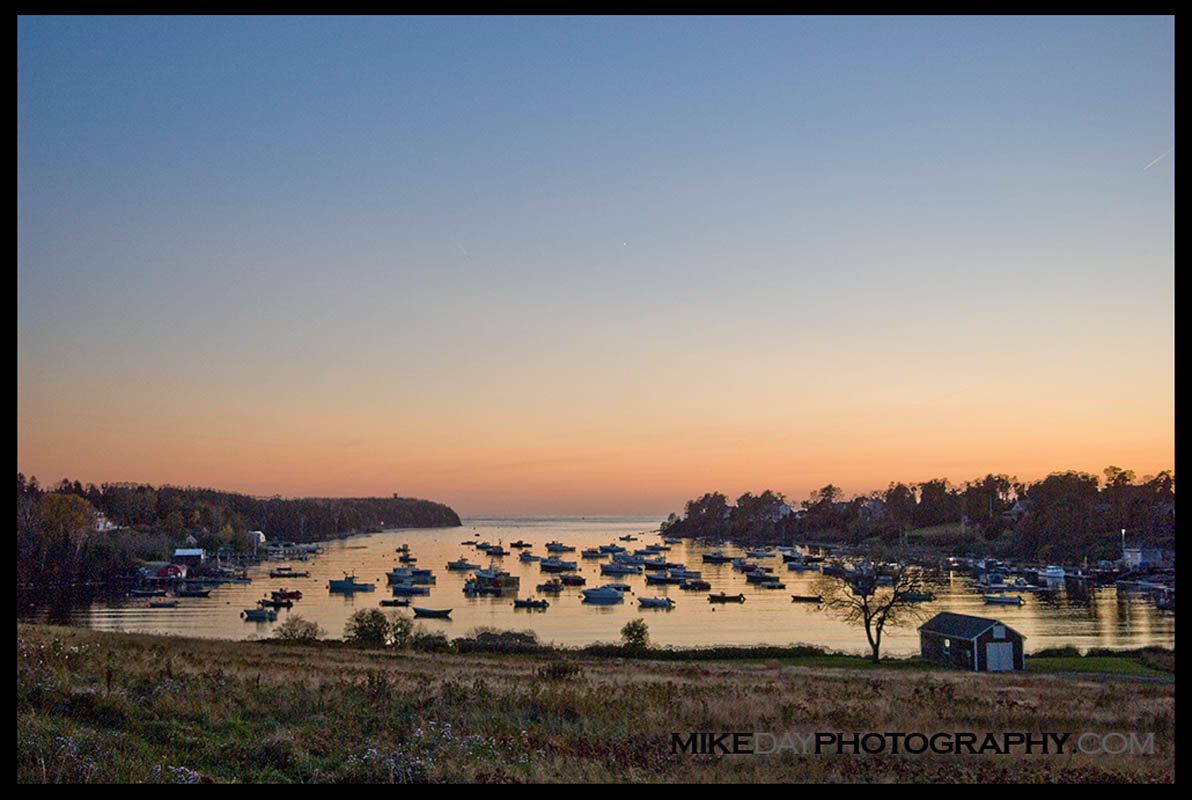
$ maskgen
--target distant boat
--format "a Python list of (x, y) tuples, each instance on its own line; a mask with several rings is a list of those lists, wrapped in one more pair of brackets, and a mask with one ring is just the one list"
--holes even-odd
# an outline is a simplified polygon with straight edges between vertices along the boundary
[(534, 545), (527, 543), (521, 540), (511, 543), (510, 548), (529, 548)]
[(275, 609), (284, 608), (288, 609), (293, 607), (293, 601), (288, 599), (262, 599), (257, 601), (262, 608), (271, 608)]
[(519, 554), (519, 560), (524, 563), (531, 563), (541, 561), (541, 556), (532, 555), (529, 551), (524, 551)]
[(514, 599), (514, 608), (522, 608), (544, 610), (549, 607), (549, 602), (543, 599), (537, 600), (531, 598), (529, 599)]
[(680, 588), (686, 590), (703, 591), (710, 590), (711, 586), (707, 581), (687, 579), (680, 584)]
[(448, 618), (452, 610), (453, 609), (432, 609), (413, 607), (414, 615), (416, 617)]
[(179, 604), (177, 600), (150, 600), (147, 607), (150, 608), (176, 608)]
[(181, 588), (175, 593), (179, 597), (209, 597), (210, 593), (210, 589), (186, 588)]
[(329, 591), (336, 592), (372, 591), (376, 588), (370, 583), (361, 583), (357, 581), (354, 575), (348, 575), (346, 572), (344, 579), (331, 579), (329, 582)]
[(986, 604), (1009, 605), (1023, 605), (1024, 601), (1022, 597), (1018, 595), (1011, 596), (997, 595), (983, 595), (982, 598)]
[(272, 591), (271, 595), (274, 600), (292, 600), (301, 599), (303, 593), (299, 590), (288, 590), (283, 587), (282, 589)]
[(294, 572), (292, 567), (278, 567), (270, 571), (269, 576), (271, 578), (310, 577), (310, 571)]
[(720, 550), (712, 553), (706, 553), (702, 554), (703, 561), (709, 563), (724, 563), (732, 561), (732, 557), (724, 555)]
[(618, 589), (607, 585), (601, 587), (590, 589), (581, 590), (584, 602), (595, 604), (613, 604), (623, 602), (623, 593)]
[(801, 602), (822, 603), (822, 596), (818, 595), (813, 596), (807, 595), (792, 595), (792, 602)]
[(708, 595), (708, 601), (715, 603), (726, 603), (730, 602), (743, 603), (745, 602), (745, 598), (744, 594), (740, 594), (733, 596), (726, 595), (722, 591), (719, 595)]
[(277, 617), (277, 613), (275, 610), (262, 608), (253, 608), (242, 611), (241, 616), (248, 621), (275, 621)]
[(601, 574), (612, 575), (631, 575), (641, 574), (642, 570), (640, 567), (617, 563), (605, 563), (600, 565)]
[(577, 548), (566, 545), (554, 540), (546, 545), (547, 552), (574, 552)]
[(675, 605), (675, 601), (669, 598), (644, 598), (639, 598), (639, 606), (642, 608), (657, 608), (670, 609)]
[(455, 571), (468, 571), (480, 569), (480, 565), (472, 564), (463, 559), (455, 561), (449, 561), (447, 564), (447, 569)]

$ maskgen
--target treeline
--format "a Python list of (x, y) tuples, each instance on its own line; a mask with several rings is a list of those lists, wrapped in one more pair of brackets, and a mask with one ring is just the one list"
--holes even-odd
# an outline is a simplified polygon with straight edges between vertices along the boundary
[(797, 505), (774, 491), (742, 495), (733, 506), (722, 493), (712, 492), (686, 503), (684, 515), (672, 514), (663, 526), (668, 536), (731, 539), (747, 543), (792, 543), (814, 539), (859, 544), (875, 537), (890, 545), (905, 541), (910, 530), (952, 525), (965, 532), (936, 533), (930, 541), (935, 544), (1030, 560), (1117, 559), (1121, 554), (1121, 530), (1127, 530), (1128, 545), (1174, 549), (1175, 505), (1174, 472), (1166, 471), (1137, 480), (1134, 472), (1110, 465), (1101, 477), (1083, 472), (1057, 472), (1038, 482), (1024, 483), (1008, 475), (987, 475), (955, 487), (945, 478), (916, 483), (891, 483), (887, 489), (846, 499), (841, 488), (828, 484)]
[[(126, 572), (137, 559), (165, 559), (190, 535), (205, 549), (252, 549), (248, 531), (262, 531), (269, 541), (316, 542), (383, 527), (448, 527), (461, 525), (458, 515), (449, 506), (425, 500), (406, 498), (349, 498), (263, 499), (224, 491), (129, 483), (83, 484), (66, 479), (47, 489), (17, 473), (18, 582), (62, 582)], [(98, 513), (110, 524), (109, 529), (95, 527)]]

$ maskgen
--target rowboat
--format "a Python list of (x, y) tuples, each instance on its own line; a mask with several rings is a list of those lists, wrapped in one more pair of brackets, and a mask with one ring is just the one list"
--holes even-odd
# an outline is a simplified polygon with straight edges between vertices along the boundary
[(725, 603), (732, 602), (741, 603), (745, 602), (745, 598), (744, 594), (739, 594), (735, 596), (729, 596), (722, 592), (717, 595), (708, 595), (708, 601), (711, 602)]
[(384, 599), (379, 602), (379, 606), (390, 607), (408, 607), (410, 602), (408, 598), (395, 598), (391, 599)]
[(414, 615), (416, 617), (448, 618), (452, 610), (453, 609), (432, 609), (413, 607)]
[(812, 596), (808, 595), (792, 595), (792, 602), (801, 602), (822, 603), (823, 598), (819, 595)]
[(149, 608), (174, 608), (178, 606), (178, 600), (150, 600), (147, 606)]

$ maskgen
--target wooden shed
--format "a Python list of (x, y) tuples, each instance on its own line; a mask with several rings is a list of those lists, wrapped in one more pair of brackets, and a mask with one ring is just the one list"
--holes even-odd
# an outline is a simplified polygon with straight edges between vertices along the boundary
[(971, 671), (1007, 671), (1024, 670), (1024, 636), (998, 620), (945, 612), (941, 612), (919, 627), (921, 647), (921, 656), (924, 660)]

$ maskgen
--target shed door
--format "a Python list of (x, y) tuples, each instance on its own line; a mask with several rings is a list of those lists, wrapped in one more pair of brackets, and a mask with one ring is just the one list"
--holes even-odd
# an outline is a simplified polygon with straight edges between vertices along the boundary
[(987, 671), (1013, 671), (1014, 667), (1013, 660), (1013, 644), (1009, 642), (989, 642), (986, 647)]

